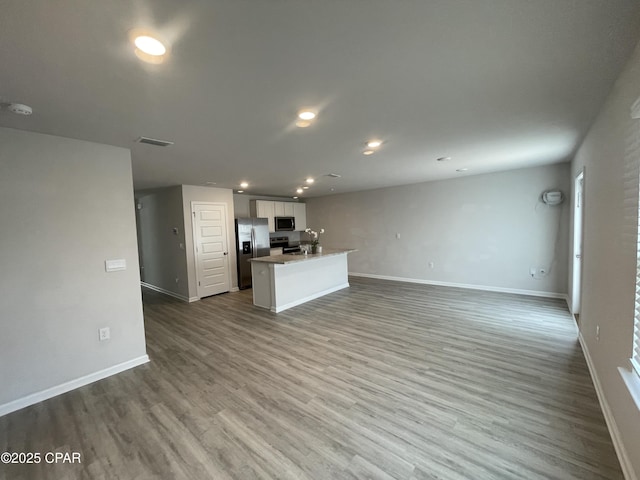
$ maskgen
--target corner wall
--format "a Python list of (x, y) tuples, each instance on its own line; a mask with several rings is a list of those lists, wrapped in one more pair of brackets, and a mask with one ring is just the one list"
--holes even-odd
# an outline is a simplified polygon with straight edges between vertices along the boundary
[[(640, 474), (640, 404), (635, 404), (620, 374), (619, 368), (628, 370), (632, 347), (635, 289), (638, 212), (638, 166), (640, 154), (640, 120), (631, 120), (630, 108), (640, 96), (640, 45), (615, 85), (572, 163), (572, 179), (584, 168), (584, 218), (582, 300), (580, 319), (581, 339), (619, 455), (628, 479), (636, 479)], [(632, 373), (636, 386), (640, 387), (640, 379)], [(599, 338), (595, 333), (600, 326)]]
[[(570, 191), (568, 163), (547, 166), (360, 192), (307, 199), (307, 224), (314, 229), (325, 228), (321, 244), (331, 247), (357, 248), (358, 252), (349, 255), (349, 272), (430, 283), (465, 286), (564, 297), (567, 283), (567, 253), (569, 210), (567, 201), (557, 207), (549, 207), (540, 201), (540, 194), (547, 189), (561, 189), (567, 197)], [(531, 266), (547, 268), (547, 275), (532, 278), (529, 274)]]
[[(0, 415), (147, 361), (139, 275), (130, 151), (126, 149), (4, 128), (0, 128), (0, 322)], [(127, 267), (125, 271), (105, 272), (106, 259), (125, 259)], [(98, 328), (109, 326), (112, 339), (104, 342), (98, 341)]]
[(136, 194), (138, 203), (141, 208), (137, 210), (138, 229), (140, 233), (139, 240), (141, 256), (141, 278), (145, 285), (186, 301), (189, 299), (188, 275), (186, 250), (188, 246), (186, 242), (182, 204), (182, 186), (175, 186), (156, 190), (152, 192), (140, 192)]

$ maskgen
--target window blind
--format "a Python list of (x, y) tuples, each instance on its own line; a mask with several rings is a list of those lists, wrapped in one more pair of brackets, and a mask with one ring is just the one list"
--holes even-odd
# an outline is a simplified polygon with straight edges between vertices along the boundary
[[(624, 178), (623, 183), (624, 207), (624, 224), (632, 226), (636, 253), (636, 271), (633, 340), (631, 358), (632, 366), (640, 376), (640, 120), (640, 97), (631, 108), (631, 120), (628, 126), (626, 138)], [(625, 231), (625, 238), (631, 232)], [(634, 219), (633, 224), (630, 218)]]

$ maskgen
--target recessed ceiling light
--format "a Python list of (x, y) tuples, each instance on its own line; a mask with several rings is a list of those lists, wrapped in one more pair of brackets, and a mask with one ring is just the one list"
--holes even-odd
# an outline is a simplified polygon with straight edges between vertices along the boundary
[(240, 187), (245, 188), (246, 188), (250, 185), (246, 182), (241, 182), (240, 185)]
[(461, 169), (456, 169), (457, 172), (464, 172), (468, 171), (468, 168), (459, 168)]
[(208, 181), (204, 184), (209, 185), (214, 185), (218, 184), (216, 182)]
[(383, 141), (375, 139), (367, 142), (367, 147), (372, 148), (377, 148), (381, 146)]
[(161, 41), (148, 35), (142, 35), (135, 38), (134, 43), (138, 49), (145, 53), (149, 55), (156, 56), (163, 56), (166, 52), (166, 48)]
[(293, 196), (292, 199), (297, 199), (300, 197), (296, 196)]
[(298, 117), (302, 120), (312, 120), (316, 117), (316, 113), (314, 111), (308, 110), (303, 110), (298, 113)]
[(310, 189), (308, 188), (310, 187), (306, 186), (301, 187), (305, 190)]
[(439, 162), (450, 161), (451, 159), (451, 157), (439, 157), (441, 158), (437, 158), (438, 163)]
[(305, 180), (307, 184), (311, 184), (314, 183), (315, 180), (312, 178), (310, 177)]
[(296, 192), (299, 194), (303, 193), (303, 189), (301, 188), (297, 188)]
[(376, 152), (373, 151), (375, 150), (367, 150), (363, 151), (363, 154), (366, 155), (371, 155)]
[(141, 60), (147, 63), (156, 64), (161, 64), (168, 58), (170, 48), (159, 39), (155, 33), (143, 28), (136, 28), (128, 32), (129, 40), (135, 45), (135, 55)]
[(242, 194), (240, 193), (244, 193), (244, 190), (237, 190), (237, 193)]

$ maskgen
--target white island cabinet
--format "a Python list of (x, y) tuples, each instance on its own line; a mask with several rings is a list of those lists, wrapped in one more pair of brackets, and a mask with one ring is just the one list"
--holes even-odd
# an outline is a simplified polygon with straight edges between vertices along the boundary
[(255, 258), (251, 259), (252, 275), (253, 301), (254, 305), (269, 309), (273, 312), (279, 312), (341, 289), (349, 287), (348, 276), (347, 254), (356, 250), (350, 249), (325, 249), (322, 254), (294, 255), (289, 254)]

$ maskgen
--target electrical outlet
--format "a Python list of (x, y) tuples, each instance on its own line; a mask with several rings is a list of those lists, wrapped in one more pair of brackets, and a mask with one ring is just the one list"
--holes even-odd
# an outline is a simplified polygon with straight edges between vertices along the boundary
[(108, 327), (104, 327), (99, 329), (99, 341), (105, 341), (110, 339), (110, 328)]
[(546, 268), (542, 267), (541, 266), (538, 270), (539, 275), (541, 276), (545, 276), (547, 273), (547, 272)]
[(530, 271), (529, 272), (531, 277), (534, 277), (536, 274), (536, 268), (534, 267), (530, 267)]
[(176, 276), (175, 281), (176, 284), (179, 283), (179, 277), (177, 277)]

